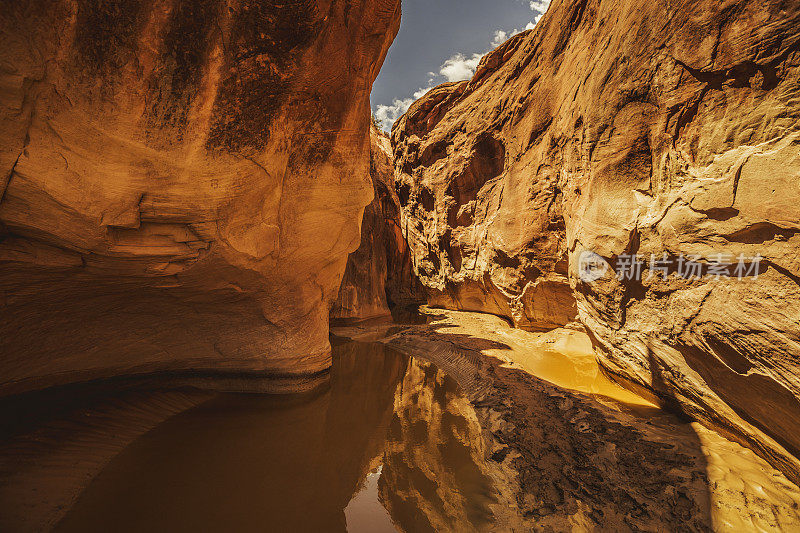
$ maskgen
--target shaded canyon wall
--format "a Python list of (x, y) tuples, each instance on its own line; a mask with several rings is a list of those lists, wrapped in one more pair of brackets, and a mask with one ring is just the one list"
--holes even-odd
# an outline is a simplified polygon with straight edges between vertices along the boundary
[(369, 92), (400, 22), (400, 0), (291, 0), (279, 3), (263, 0), (111, 0), (3, 0), (0, 13), (0, 313), (0, 394), (99, 377), (169, 371), (212, 372), (273, 377), (279, 389), (281, 380), (312, 375), (330, 367), (327, 315), (339, 288), (348, 254), (359, 246), (359, 222), (373, 194), (369, 176)]
[[(622, 381), (671, 403), (749, 445), (795, 478), (800, 479), (800, 75), (800, 3), (787, 1), (555, 0), (535, 30), (521, 33), (482, 59), (472, 80), (440, 86), (412, 105), (392, 131), (398, 193), (404, 209), (403, 229), (411, 248), (414, 267), (437, 305), (500, 314), (527, 329), (553, 328), (578, 316), (591, 335), (603, 367)], [(645, 265), (640, 279), (620, 279), (625, 255), (666, 258), (674, 264), (683, 255), (707, 266), (720, 257), (763, 256), (759, 275), (733, 276), (732, 272), (689, 279), (672, 270), (659, 274)], [(580, 261), (587, 251), (597, 254), (601, 269), (597, 279), (580, 279)]]
[(393, 309), (402, 309), (423, 303), (425, 299), (424, 288), (414, 273), (409, 249), (401, 228), (401, 206), (394, 184), (394, 172), (391, 147), (388, 136), (373, 125), (370, 132), (370, 171), (374, 192), (374, 199), (365, 209), (361, 229), (361, 243), (358, 249), (349, 256), (338, 297), (334, 303), (330, 315), (332, 319), (365, 319), (389, 315)]

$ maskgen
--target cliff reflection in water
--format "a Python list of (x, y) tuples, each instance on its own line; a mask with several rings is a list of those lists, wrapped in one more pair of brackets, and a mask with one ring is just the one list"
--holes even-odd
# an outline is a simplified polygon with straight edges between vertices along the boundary
[(407, 531), (465, 531), (483, 529), (493, 521), (492, 507), (498, 503), (492, 480), (483, 464), (485, 455), (480, 425), (470, 403), (461, 393), (455, 381), (431, 364), (412, 359), (394, 399), (394, 410), (387, 440), (383, 473), (379, 483), (382, 500), (396, 520)]
[[(108, 422), (109, 433), (99, 438), (96, 424), (87, 431), (84, 420), (96, 420), (98, 411), (109, 417), (106, 402), (125, 412), (151, 409), (147, 394), (111, 395), (52, 417), (41, 415), (34, 428), (30, 424), (19, 434), (5, 437), (0, 445), (0, 517), (3, 530), (38, 529), (54, 525), (58, 531), (233, 530), (326, 531), (457, 530), (489, 523), (497, 500), (483, 462), (485, 455), (476, 414), (451, 379), (430, 364), (419, 362), (375, 344), (346, 343), (334, 347), (334, 363), (330, 384), (312, 395), (297, 397), (237, 395), (207, 395), (167, 420), (156, 420), (127, 443), (113, 420)], [(85, 459), (99, 454), (97, 447), (114, 448), (122, 450), (107, 461)], [(49, 465), (42, 475), (19, 470), (23, 464)], [(36, 448), (24, 447), (19, 443), (39, 439)]]

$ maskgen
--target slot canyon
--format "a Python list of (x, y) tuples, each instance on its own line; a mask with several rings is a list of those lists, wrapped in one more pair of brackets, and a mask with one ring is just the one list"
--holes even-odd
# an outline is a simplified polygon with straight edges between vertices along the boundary
[[(402, 0), (0, 0), (0, 531), (345, 531), (354, 532), (495, 531), (800, 531), (800, 3), (795, 0), (474, 0), (430, 2)], [(513, 32), (497, 31), (488, 50), (472, 55), (456, 54), (425, 77), (424, 46), (448, 51), (491, 23), (490, 15), (517, 25)], [(386, 87), (399, 94), (402, 82), (426, 85), (410, 98), (374, 106)]]

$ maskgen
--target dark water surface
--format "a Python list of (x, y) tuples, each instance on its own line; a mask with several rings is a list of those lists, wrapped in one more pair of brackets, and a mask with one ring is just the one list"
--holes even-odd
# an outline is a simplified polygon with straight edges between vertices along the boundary
[(316, 392), (301, 396), (270, 396), (168, 391), (131, 391), (91, 396), (83, 402), (49, 397), (45, 405), (24, 417), (5, 412), (5, 435), (0, 444), (0, 528), (4, 531), (51, 529), (66, 531), (394, 531), (396, 524), (409, 531), (478, 528), (492, 521), (491, 507), (497, 502), (484, 457), (476, 415), (454, 381), (433, 366), (374, 344), (345, 343), (335, 346), (331, 382)]

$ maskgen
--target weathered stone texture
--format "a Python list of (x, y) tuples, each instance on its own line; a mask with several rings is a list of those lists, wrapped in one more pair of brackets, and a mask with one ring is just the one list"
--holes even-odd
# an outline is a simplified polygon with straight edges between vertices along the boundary
[(413, 271), (409, 249), (401, 229), (401, 206), (394, 184), (394, 173), (389, 137), (374, 126), (371, 130), (370, 174), (373, 182), (374, 198), (365, 210), (362, 224), (361, 243), (358, 249), (350, 255), (338, 297), (331, 311), (331, 319), (364, 319), (390, 315), (392, 310), (411, 307), (425, 302), (424, 289)]
[(336, 296), (348, 254), (358, 246), (362, 210), (373, 199), (369, 175), (369, 92), (400, 21), (400, 0), (310, 0), (221, 2), (214, 0), (4, 0), (0, 9), (0, 345), (0, 392), (5, 393), (90, 378), (167, 371), (254, 373), (260, 377), (295, 378), (317, 374), (331, 365), (327, 326), (330, 303)]
[[(800, 71), (800, 4), (792, 1), (555, 0), (535, 30), (518, 35), (484, 58), (473, 80), (439, 87), (414, 104), (392, 131), (398, 181), (415, 268), (445, 306), (507, 315), (519, 326), (535, 328), (566, 322), (575, 310), (594, 339), (601, 362), (609, 372), (682, 408), (751, 446), (798, 479), (800, 475)], [(722, 255), (763, 255), (761, 276), (683, 279), (674, 271), (665, 279), (645, 273), (643, 281), (618, 280), (620, 256), (631, 253), (677, 259), (682, 254), (710, 264)], [(599, 254), (609, 267), (602, 278), (588, 283), (578, 277), (579, 258), (586, 250)]]

